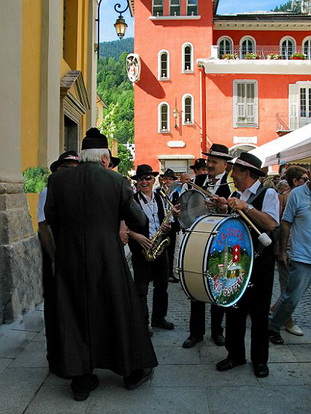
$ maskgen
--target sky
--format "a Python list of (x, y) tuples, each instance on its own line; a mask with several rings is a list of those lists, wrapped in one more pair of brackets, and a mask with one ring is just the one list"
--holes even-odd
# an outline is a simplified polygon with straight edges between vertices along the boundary
[[(269, 11), (282, 4), (286, 3), (286, 0), (248, 0), (247, 2), (234, 0), (220, 0), (217, 12), (220, 14), (259, 11)], [(117, 8), (123, 10), (127, 7), (127, 0), (102, 0), (100, 8), (100, 42), (107, 41), (117, 40), (118, 38), (115, 31), (114, 24), (119, 14), (114, 9), (114, 5), (118, 3), (121, 4), (121, 8)], [(125, 37), (134, 37), (134, 27), (133, 29), (134, 20), (131, 16), (128, 10), (122, 14), (128, 26)]]

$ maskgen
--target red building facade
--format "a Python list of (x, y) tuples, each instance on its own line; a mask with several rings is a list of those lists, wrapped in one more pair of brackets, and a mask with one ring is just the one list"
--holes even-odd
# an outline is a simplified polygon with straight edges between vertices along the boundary
[[(281, 13), (258, 13), (234, 15), (217, 15), (218, 0), (135, 0), (135, 54), (139, 56), (141, 68), (139, 80), (134, 83), (135, 99), (135, 164), (149, 163), (156, 171), (171, 168), (177, 172), (188, 171), (194, 159), (202, 156), (214, 142), (226, 144), (234, 155), (263, 144), (284, 133), (311, 122), (311, 16), (307, 14)], [(304, 60), (293, 59), (298, 52), (304, 56)]]

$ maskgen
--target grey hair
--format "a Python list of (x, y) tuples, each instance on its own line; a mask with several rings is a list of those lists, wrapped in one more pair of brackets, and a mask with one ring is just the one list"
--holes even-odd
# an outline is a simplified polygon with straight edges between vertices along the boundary
[(110, 159), (109, 150), (105, 148), (97, 148), (95, 149), (86, 149), (82, 150), (79, 154), (79, 162), (101, 162), (101, 159), (103, 155), (106, 159)]

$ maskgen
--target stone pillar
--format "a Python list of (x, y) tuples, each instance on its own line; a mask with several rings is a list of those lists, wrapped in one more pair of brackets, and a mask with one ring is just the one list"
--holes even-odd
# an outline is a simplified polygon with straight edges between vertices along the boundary
[(1, 29), (0, 44), (1, 63), (0, 68), (0, 144), (1, 148), (0, 155), (0, 324), (12, 321), (17, 318), (25, 311), (37, 304), (41, 301), (41, 265), (40, 248), (37, 236), (33, 233), (26, 197), (23, 191), (23, 178), (21, 172), (21, 64), (22, 42), (22, 0), (2, 0), (0, 4), (0, 25)]

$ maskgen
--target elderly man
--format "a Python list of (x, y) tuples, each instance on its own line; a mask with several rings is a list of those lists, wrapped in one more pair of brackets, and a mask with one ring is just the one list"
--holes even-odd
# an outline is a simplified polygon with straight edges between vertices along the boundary
[[(230, 195), (230, 190), (227, 182), (228, 174), (226, 171), (227, 161), (233, 159), (228, 153), (228, 149), (226, 146), (219, 144), (213, 144), (210, 149), (210, 153), (202, 153), (208, 156), (206, 163), (208, 173), (197, 175), (194, 183), (200, 186), (219, 196), (226, 198)], [(190, 332), (190, 336), (184, 341), (183, 346), (185, 348), (190, 348), (196, 345), (196, 343), (201, 342), (205, 333), (205, 303), (191, 301)], [(225, 346), (225, 339), (223, 335), (223, 331), (222, 322), (225, 311), (225, 308), (212, 304), (211, 307), (211, 336), (216, 345), (221, 346)]]
[[(53, 273), (54, 269), (55, 241), (50, 227), (46, 220), (44, 212), (44, 207), (46, 202), (47, 192), (47, 187), (39, 194), (38, 211), (38, 233), (42, 250), (42, 279), (44, 303), (44, 315), (47, 357), (50, 372), (62, 377), (61, 370), (59, 331), (59, 324), (57, 316), (56, 297), (56, 281)], [(52, 173), (68, 168), (75, 167), (79, 164), (78, 159), (78, 154), (74, 151), (68, 151), (61, 154), (57, 160), (50, 165), (50, 169)]]
[[(293, 189), (289, 195), (281, 223), (280, 246), (280, 250), (279, 259), (283, 266), (288, 269), (289, 273), (288, 283), (286, 289), (282, 294), (281, 298), (270, 320), (270, 341), (277, 344), (283, 344), (284, 342), (280, 334), (280, 329), (292, 314), (301, 298), (310, 285), (311, 281), (311, 249), (310, 244), (311, 222), (311, 184), (306, 173), (304, 173), (299, 180), (303, 182), (303, 175), (307, 182)], [(287, 245), (291, 233), (290, 244), (290, 254), (288, 259)]]
[[(274, 266), (274, 247), (272, 242), (267, 248), (259, 243), (257, 234), (251, 228), (251, 234), (255, 251), (252, 271), (250, 279), (250, 286), (235, 306), (226, 309), (226, 348), (229, 356), (217, 364), (217, 370), (225, 371), (246, 363), (245, 354), (245, 337), (247, 316), (249, 313), (251, 320), (251, 358), (255, 376), (260, 377), (265, 377), (269, 375), (269, 369), (267, 364), (269, 344), (268, 321), (273, 284)], [(265, 175), (261, 168), (261, 161), (255, 156), (246, 152), (242, 152), (233, 165), (232, 178), (237, 189), (226, 202), (231, 209), (243, 211), (262, 233), (274, 230), (279, 221), (279, 203), (277, 194), (274, 189), (265, 187), (260, 183), (259, 178)]]
[(119, 237), (120, 220), (124, 219), (127, 224), (138, 231), (145, 225), (146, 219), (134, 201), (133, 194), (128, 181), (121, 175), (107, 168), (110, 162), (107, 138), (95, 128), (91, 128), (82, 142), (82, 150), (79, 156), (80, 166), (55, 173), (50, 181), (45, 211), (47, 222), (53, 227), (56, 245), (55, 268), (55, 275), (57, 282), (57, 308), (60, 319), (60, 332), (63, 375), (72, 377), (71, 389), (75, 400), (82, 401), (88, 398), (90, 392), (98, 386), (98, 377), (92, 373), (94, 368), (106, 368), (124, 377), (124, 384), (127, 389), (134, 389), (150, 377), (157, 362), (144, 320), (137, 292), (127, 265), (122, 244)]

